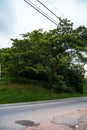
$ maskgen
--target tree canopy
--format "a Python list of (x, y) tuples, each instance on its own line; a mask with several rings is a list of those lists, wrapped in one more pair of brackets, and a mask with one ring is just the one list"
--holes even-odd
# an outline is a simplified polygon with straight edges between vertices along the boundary
[(85, 26), (81, 26), (76, 29), (73, 29), (73, 23), (66, 19), (60, 19), (60, 21), (56, 29), (51, 30), (43, 32), (43, 30), (41, 29), (32, 31), (32, 32), (24, 34), (22, 34), (22, 39), (11, 39), (12, 41), (12, 47), (8, 48), (1, 49), (0, 52), (0, 60), (2, 64), (2, 72), (3, 76), (8, 75), (6, 76), (17, 77), (25, 77), (31, 79), (37, 80), (44, 81), (48, 83), (48, 87), (57, 91), (58, 92), (83, 92), (84, 71), (84, 65), (86, 64), (87, 60), (87, 29)]

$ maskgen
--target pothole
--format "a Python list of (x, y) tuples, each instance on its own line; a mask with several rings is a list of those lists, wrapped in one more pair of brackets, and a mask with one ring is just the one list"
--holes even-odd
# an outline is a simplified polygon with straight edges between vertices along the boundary
[(35, 123), (34, 121), (28, 120), (19, 120), (14, 122), (17, 124), (22, 125), (28, 127), (34, 127), (39, 125), (39, 123)]

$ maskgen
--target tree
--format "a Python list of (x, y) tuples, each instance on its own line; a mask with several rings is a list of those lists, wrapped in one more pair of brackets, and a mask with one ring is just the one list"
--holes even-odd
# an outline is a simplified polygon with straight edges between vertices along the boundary
[(3, 67), (4, 73), (6, 69), (6, 71), (10, 76), (17, 77), (24, 77), (37, 80), (45, 81), (49, 83), (49, 88), (55, 89), (57, 92), (61, 91), (61, 92), (65, 91), (64, 92), (68, 91), (68, 92), (72, 91), (79, 92), (83, 92), (83, 86), (84, 72), (83, 68), (87, 61), (87, 56), (86, 58), (87, 50), (87, 28), (85, 27), (78, 27), (77, 29), (73, 29), (73, 25), (69, 20), (65, 19), (60, 19), (60, 21), (57, 28), (44, 33), (42, 29), (32, 31), (31, 33), (23, 34), (22, 33), (22, 38), (21, 40), (17, 39), (11, 39), (13, 43), (11, 48), (3, 49), (1, 51), (1, 57), (4, 58), (4, 65)]
[[(60, 89), (64, 90), (64, 89), (64, 85), (66, 90), (67, 88), (65, 84), (66, 82), (68, 82), (63, 79), (65, 78), (63, 73), (66, 73), (64, 72), (63, 72), (61, 76), (61, 73), (59, 73), (60, 68), (65, 67), (66, 69), (66, 70), (63, 71), (66, 71), (67, 71), (67, 69), (66, 66), (68, 67), (68, 72), (70, 70), (74, 71), (75, 74), (76, 72), (76, 71), (80, 70), (82, 66), (83, 63), (84, 65), (87, 61), (87, 57), (83, 54), (86, 54), (87, 50), (86, 45), (87, 45), (87, 41), (85, 41), (80, 38), (78, 38), (79, 34), (79, 33), (80, 32), (76, 33), (78, 31), (73, 29), (73, 24), (69, 22), (66, 18), (65, 20), (60, 21), (60, 22), (57, 29), (50, 31), (49, 34), (50, 38), (49, 36), (50, 45), (49, 49), (50, 53), (50, 57), (49, 60), (50, 58), (49, 64), (50, 62), (50, 73), (49, 78), (50, 86), (52, 86), (59, 90)], [(76, 68), (75, 71), (71, 69), (71, 67), (75, 68), (76, 64), (80, 66), (80, 68)], [(83, 72), (82, 72), (77, 76), (82, 75), (83, 78)], [(58, 88), (59, 84), (61, 85), (59, 86), (63, 86), (63, 88)], [(74, 78), (76, 78), (75, 75)], [(79, 82), (79, 80), (76, 81)], [(60, 82), (61, 81), (63, 82)]]

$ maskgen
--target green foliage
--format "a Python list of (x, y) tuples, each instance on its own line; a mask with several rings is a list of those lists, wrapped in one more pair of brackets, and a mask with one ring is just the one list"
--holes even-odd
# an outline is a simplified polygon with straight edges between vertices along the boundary
[[(27, 84), (23, 83), (14, 83), (10, 81), (10, 82), (5, 80), (5, 82), (3, 81), (4, 82), (0, 82), (0, 104), (8, 103), (12, 103), (27, 102), (39, 101), (46, 100), (60, 99), (64, 98), (75, 97), (85, 96), (81, 94), (56, 94), (53, 92), (43, 87), (43, 82), (42, 85), (40, 81), (40, 83), (35, 81), (29, 81), (28, 82)], [(33, 84), (35, 82), (34, 86)]]
[(87, 55), (87, 28), (83, 26), (76, 29), (73, 29), (73, 25), (69, 20), (65, 19), (60, 19), (60, 21), (56, 29), (48, 31), (49, 32), (44, 32), (41, 29), (32, 31), (31, 33), (23, 34), (22, 35), (23, 39), (19, 40), (20, 39), (11, 39), (12, 41), (12, 47), (10, 48), (1, 49), (0, 52), (0, 60), (2, 64), (2, 76), (6, 76), (15, 77), (20, 78), (18, 77), (25, 78), (35, 80), (48, 82), (48, 85), (49, 89), (54, 89), (54, 91), (59, 92), (75, 92), (82, 93), (84, 89), (83, 87), (84, 77), (84, 65), (86, 64), (87, 60), (86, 53)]
[(69, 90), (73, 92), (82, 93), (84, 92), (84, 75), (82, 75), (82, 73), (80, 69), (79, 67), (79, 69), (75, 67), (70, 67), (72, 68), (69, 68), (66, 72), (65, 78), (67, 82), (67, 85), (70, 86)]

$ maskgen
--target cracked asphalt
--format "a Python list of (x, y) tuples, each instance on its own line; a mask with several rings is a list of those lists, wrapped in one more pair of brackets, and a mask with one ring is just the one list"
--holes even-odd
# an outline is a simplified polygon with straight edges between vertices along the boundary
[[(0, 105), (0, 130), (24, 130), (28, 128), (28, 126), (20, 124), (21, 123), (17, 121), (27, 121), (25, 124), (29, 123), (28, 121), (31, 121), (34, 125), (34, 123), (37, 124), (43, 123), (47, 121), (54, 119), (55, 124), (56, 124), (58, 120), (60, 123), (59, 125), (61, 126), (61, 120), (62, 122), (63, 120), (62, 116), (61, 118), (57, 117), (57, 115), (65, 114), (73, 111), (79, 110), (83, 110), (87, 109), (87, 97), (82, 97), (78, 98), (73, 98), (57, 100), (41, 102), (27, 103), (12, 104)], [(79, 121), (74, 119), (76, 118), (72, 117), (66, 118), (66, 116), (64, 117), (70, 124), (70, 119), (68, 118), (72, 118), (74, 124), (74, 120), (75, 120), (76, 125), (78, 122)], [(71, 130), (74, 129), (72, 128), (80, 130), (80, 128), (83, 126), (76, 128), (74, 128), (74, 125), (72, 123), (71, 126), (69, 127)], [(84, 123), (80, 122), (81, 125), (84, 125), (82, 124)], [(85, 122), (85, 128), (87, 126)], [(65, 125), (64, 122), (63, 122), (63, 126)], [(84, 129), (86, 128), (82, 129), (81, 130), (86, 130)], [(39, 125), (36, 126), (39, 127)], [(68, 123), (66, 126), (67, 127)], [(46, 125), (48, 125), (49, 123)], [(61, 130), (60, 128), (59, 130)]]
[[(46, 122), (43, 122), (37, 125), (33, 124), (34, 125), (28, 125), (27, 130), (87, 130), (87, 110), (78, 110), (76, 111), (64, 114), (58, 115), (57, 114), (54, 118), (53, 116), (53, 119)], [(28, 122), (31, 123), (33, 122)]]

